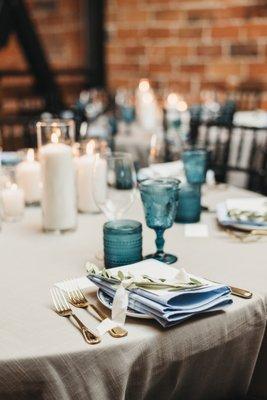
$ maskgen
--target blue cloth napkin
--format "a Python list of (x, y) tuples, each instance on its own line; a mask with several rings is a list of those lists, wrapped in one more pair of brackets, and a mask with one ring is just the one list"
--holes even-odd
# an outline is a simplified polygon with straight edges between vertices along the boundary
[[(216, 284), (212, 284), (204, 287), (189, 290), (185, 290), (173, 292), (168, 292), (159, 290), (152, 292), (141, 288), (129, 289), (129, 307), (136, 311), (149, 315), (158, 321), (164, 327), (175, 325), (192, 316), (197, 314), (221, 310), (232, 303), (230, 295), (230, 290), (228, 286)], [(115, 296), (116, 290), (118, 286), (110, 283), (98, 276), (87, 276), (93, 282), (107, 295), (111, 298)]]

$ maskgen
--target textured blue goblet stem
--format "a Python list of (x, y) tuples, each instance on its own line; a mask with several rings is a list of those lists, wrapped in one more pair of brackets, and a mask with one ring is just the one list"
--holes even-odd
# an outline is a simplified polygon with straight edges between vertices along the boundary
[(157, 250), (156, 254), (159, 255), (164, 254), (163, 247), (164, 249), (165, 240), (163, 236), (164, 236), (164, 233), (165, 229), (159, 228), (160, 229), (156, 229), (156, 238), (155, 242), (156, 244)]

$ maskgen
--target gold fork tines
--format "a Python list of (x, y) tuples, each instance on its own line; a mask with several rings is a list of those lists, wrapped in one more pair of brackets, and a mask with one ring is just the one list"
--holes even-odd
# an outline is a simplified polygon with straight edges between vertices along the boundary
[(77, 323), (78, 325), (79, 326), (75, 325), (82, 334), (86, 342), (90, 344), (96, 344), (100, 342), (101, 340), (99, 336), (98, 336), (92, 331), (83, 324), (78, 317), (74, 314), (69, 305), (63, 293), (60, 289), (55, 288), (51, 288), (50, 291), (55, 310), (59, 315), (65, 317), (69, 318), (72, 317)]
[[(68, 301), (74, 306), (80, 308), (88, 309), (88, 310), (95, 318), (95, 313), (102, 322), (104, 320), (109, 317), (100, 309), (96, 306), (88, 301), (84, 294), (79, 287), (74, 279), (73, 280), (64, 282), (66, 292), (68, 297)], [(118, 338), (126, 336), (128, 332), (125, 328), (118, 326), (109, 330), (108, 333), (112, 336)], [(93, 309), (93, 314), (92, 312)]]

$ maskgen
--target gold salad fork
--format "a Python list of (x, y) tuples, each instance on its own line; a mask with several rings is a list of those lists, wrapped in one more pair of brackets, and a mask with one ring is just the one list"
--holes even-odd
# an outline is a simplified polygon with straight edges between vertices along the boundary
[(60, 289), (55, 288), (51, 288), (50, 291), (53, 302), (54, 303), (55, 311), (61, 316), (69, 318), (71, 317), (77, 322), (78, 326), (76, 325), (75, 325), (82, 334), (85, 340), (88, 344), (96, 344), (100, 342), (101, 340), (99, 336), (98, 336), (92, 331), (83, 324), (78, 317), (74, 314), (69, 305), (63, 293)]
[[(102, 321), (109, 317), (101, 310), (96, 306), (94, 304), (90, 303), (81, 290), (78, 286), (74, 279), (73, 280), (64, 282), (64, 287), (66, 294), (67, 292), (68, 300), (73, 306), (80, 308), (88, 309), (90, 313), (90, 309), (94, 311), (93, 316), (95, 316), (95, 312), (101, 321)], [(108, 332), (112, 337), (118, 338), (126, 336), (128, 332), (125, 328), (118, 326), (109, 330)]]
[(265, 236), (267, 236), (267, 230), (265, 229), (261, 230), (243, 231), (237, 231), (230, 229), (226, 229), (226, 233), (233, 238), (240, 240), (242, 242), (246, 242), (255, 241), (259, 240)]

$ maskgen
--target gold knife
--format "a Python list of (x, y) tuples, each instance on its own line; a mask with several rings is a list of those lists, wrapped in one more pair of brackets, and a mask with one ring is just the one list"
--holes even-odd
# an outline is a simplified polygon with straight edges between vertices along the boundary
[[(233, 286), (227, 285), (230, 288), (231, 292), (232, 295), (246, 299), (250, 299), (253, 295), (253, 293), (245, 289), (238, 288)], [(209, 281), (215, 283), (220, 284), (222, 283), (218, 282), (208, 279)]]
[(255, 235), (263, 236), (267, 235), (267, 229), (261, 229), (263, 230), (258, 229), (260, 230), (252, 230), (250, 233), (250, 234)]

